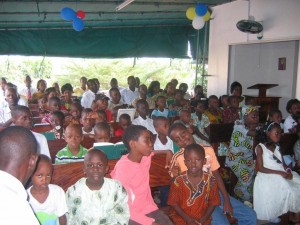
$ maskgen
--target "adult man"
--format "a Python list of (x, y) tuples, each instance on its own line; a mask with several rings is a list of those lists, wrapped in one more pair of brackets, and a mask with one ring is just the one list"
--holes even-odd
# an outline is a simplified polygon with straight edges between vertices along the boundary
[(95, 96), (99, 91), (99, 86), (95, 81), (95, 79), (90, 79), (87, 81), (88, 89), (90, 90), (88, 90), (82, 95), (81, 104), (84, 108), (91, 108), (93, 102), (95, 98)]
[(31, 100), (32, 96), (36, 91), (36, 89), (32, 87), (32, 81), (30, 76), (28, 75), (26, 75), (25, 80), (25, 87), (20, 90), (19, 92), (20, 96), (22, 96), (29, 101)]
[(27, 201), (27, 193), (24, 186), (35, 169), (36, 163), (38, 157), (36, 140), (32, 133), (28, 129), (18, 126), (12, 126), (0, 132), (0, 207), (1, 217), (0, 215), (1, 224), (12, 225), (20, 224), (25, 225), (40, 225)]
[(135, 76), (129, 76), (127, 79), (128, 84), (128, 88), (122, 90), (121, 93), (122, 101), (126, 104), (131, 105), (132, 101), (136, 99), (139, 95), (139, 93), (137, 89), (136, 88), (136, 81), (134, 77)]

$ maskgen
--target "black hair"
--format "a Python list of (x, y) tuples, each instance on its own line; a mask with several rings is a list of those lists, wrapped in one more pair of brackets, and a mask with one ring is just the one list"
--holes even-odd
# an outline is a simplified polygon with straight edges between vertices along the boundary
[(188, 145), (187, 145), (184, 150), (184, 157), (186, 157), (186, 155), (192, 151), (194, 151), (198, 152), (203, 159), (205, 158), (205, 151), (203, 147), (202, 146), (195, 143), (193, 143)]
[(160, 82), (158, 81), (152, 81), (149, 86), (148, 90), (148, 94), (149, 92), (151, 97), (152, 96), (154, 95), (153, 91), (154, 93), (154, 88), (157, 86), (161, 87), (160, 86)]
[(20, 112), (30, 112), (30, 109), (28, 107), (21, 105), (17, 105), (11, 110), (11, 114), (12, 118), (13, 118), (19, 115)]
[(269, 113), (269, 118), (275, 115), (275, 114), (279, 114), (282, 115), (282, 112), (278, 109), (272, 109)]
[(267, 133), (267, 132), (271, 131), (274, 127), (279, 127), (281, 130), (281, 128), (280, 124), (279, 124), (275, 122), (267, 122), (264, 126), (263, 131), (260, 132), (258, 138), (259, 142), (262, 143), (271, 143), (271, 140), (268, 138)]
[(50, 103), (50, 102), (54, 102), (55, 101), (60, 103), (60, 101), (59, 97), (55, 96), (51, 97), (49, 100), (49, 105)]
[(147, 130), (144, 126), (136, 125), (131, 125), (127, 127), (124, 132), (123, 137), (122, 139), (124, 144), (128, 151), (132, 150), (130, 148), (129, 142), (133, 140), (133, 141), (137, 141), (141, 135), (143, 131), (147, 131)]
[(56, 89), (54, 87), (50, 87), (46, 89), (45, 92), (46, 97), (47, 96), (52, 92), (56, 92)]
[(122, 119), (124, 119), (128, 121), (131, 121), (131, 119), (129, 115), (130, 114), (125, 113), (121, 115), (120, 114), (119, 121)]
[[(227, 97), (228, 98), (229, 96), (225, 94), (223, 96), (222, 94), (219, 98), (219, 105), (220, 107), (224, 107), (223, 103), (222, 102), (223, 98)], [(228, 99), (228, 100), (229, 100), (230, 99)]]
[(94, 129), (96, 131), (102, 130), (109, 133), (110, 135), (110, 125), (106, 122), (99, 122), (95, 124)]
[(100, 115), (104, 116), (104, 117), (107, 122), (107, 116), (105, 110), (97, 110), (98, 115)]
[(7, 83), (7, 81), (5, 77), (1, 77), (1, 81)]
[(114, 91), (118, 92), (120, 95), (120, 92), (118, 88), (114, 87), (115, 88), (111, 88), (109, 91), (110, 94)]
[(300, 101), (297, 99), (291, 99), (287, 102), (286, 109), (289, 114), (291, 112), (289, 112), (293, 105), (296, 104), (300, 104)]
[(45, 82), (46, 85), (46, 81), (42, 79), (40, 79), (39, 81), (38, 79), (37, 86), (37, 90), (39, 90), (39, 87), (42, 82)]
[(143, 105), (148, 105), (148, 102), (147, 101), (143, 99), (139, 99), (136, 104), (136, 108), (138, 108), (140, 105), (145, 104)]
[(71, 104), (72, 107), (72, 105), (76, 107), (81, 111), (83, 110), (83, 108), (81, 104), (80, 103), (80, 102), (73, 101)]
[(95, 101), (94, 99), (95, 102), (99, 100), (107, 100), (108, 102), (109, 99), (106, 95), (102, 94), (96, 94), (95, 97)]
[(73, 93), (73, 88), (71, 84), (69, 83), (64, 84), (61, 88), (61, 92), (62, 94), (66, 91), (71, 91), (69, 92)]
[(84, 108), (81, 113), (81, 118), (83, 114), (86, 114), (92, 112), (92, 109), (90, 108)]
[(177, 123), (173, 123), (170, 127), (168, 131), (168, 136), (170, 137), (171, 132), (175, 129), (180, 128), (187, 129), (185, 125), (183, 123), (179, 122)]
[(159, 117), (155, 117), (153, 120), (153, 124), (154, 128), (160, 127), (158, 126), (161, 125), (161, 121), (169, 121), (168, 118), (161, 116), (157, 116)]
[(231, 84), (230, 89), (230, 93), (232, 94), (234, 89), (237, 87), (240, 87), (242, 91), (242, 86), (239, 82), (235, 81)]
[(56, 116), (57, 117), (62, 121), (64, 121), (65, 117), (64, 113), (61, 111), (54, 111), (52, 114), (52, 116)]
[(200, 104), (204, 106), (206, 110), (208, 107), (208, 100), (207, 99), (205, 100), (197, 100), (196, 103), (196, 107)]
[(87, 78), (84, 76), (80, 78), (80, 80), (81, 82), (84, 78), (87, 82)]
[(89, 150), (85, 156), (84, 159), (86, 159), (86, 157), (92, 154), (99, 153), (102, 155), (104, 160), (106, 164), (108, 164), (108, 160), (107, 156), (104, 151), (103, 151), (99, 149), (95, 149), (93, 148)]
[(38, 168), (39, 163), (41, 162), (45, 162), (49, 164), (51, 168), (52, 171), (53, 169), (53, 168), (51, 160), (49, 157), (49, 156), (42, 154), (41, 153), (38, 157), (35, 169), (33, 173), (34, 174)]

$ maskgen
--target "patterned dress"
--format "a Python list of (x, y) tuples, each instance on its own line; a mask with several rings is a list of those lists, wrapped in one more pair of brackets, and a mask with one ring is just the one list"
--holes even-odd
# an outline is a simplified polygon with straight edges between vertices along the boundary
[(255, 167), (253, 157), (253, 137), (247, 135), (248, 130), (242, 122), (243, 121), (236, 121), (235, 123), (233, 132), (231, 138), (228, 155), (226, 159), (226, 164), (230, 167), (237, 177), (238, 181), (234, 189), (234, 191), (237, 197), (245, 201), (252, 201), (253, 195), (254, 170)]
[[(209, 205), (210, 206), (216, 206), (220, 205), (220, 196), (219, 196), (217, 184), (214, 177), (209, 174), (210, 173), (203, 172), (203, 177), (196, 187), (193, 186), (189, 180), (186, 171), (184, 173), (175, 178), (175, 179), (171, 185), (169, 197), (168, 202), (169, 205), (176, 205), (180, 206), (183, 211), (190, 216), (198, 220), (204, 215)], [(173, 208), (171, 207), (170, 216), (175, 225), (184, 225), (186, 224), (182, 217), (179, 216)], [(202, 225), (211, 225), (211, 218), (210, 218)]]

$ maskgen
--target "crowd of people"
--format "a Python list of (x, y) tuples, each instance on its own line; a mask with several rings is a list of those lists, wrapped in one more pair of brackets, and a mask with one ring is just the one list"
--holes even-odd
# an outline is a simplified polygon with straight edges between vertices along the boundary
[[(71, 82), (60, 86), (56, 83), (48, 88), (45, 80), (38, 80), (36, 89), (33, 87), (31, 77), (26, 75), (24, 88), (18, 88), (4, 78), (1, 79), (0, 102), (0, 189), (0, 211), (5, 213), (4, 220), (8, 224), (51, 224), (57, 220), (61, 224), (133, 224), (151, 225), (186, 224), (190, 225), (257, 224), (257, 219), (278, 223), (281, 215), (290, 212), (290, 219), (300, 225), (300, 176), (293, 170), (300, 167), (300, 102), (297, 98), (289, 100), (286, 107), (289, 116), (283, 120), (281, 110), (275, 109), (269, 112), (268, 120), (262, 124), (259, 120), (259, 106), (255, 105), (251, 98), (246, 100), (242, 95), (242, 85), (238, 82), (233, 82), (230, 87), (230, 94), (218, 97), (214, 95), (206, 97), (200, 84), (195, 86), (193, 97), (187, 92), (189, 86), (174, 79), (167, 83), (165, 89), (161, 89), (159, 81), (152, 81), (148, 87), (132, 76), (127, 78), (128, 87), (119, 87), (117, 79), (111, 78), (111, 88), (106, 96), (100, 89), (99, 79), (80, 78), (80, 87), (73, 88)], [(66, 193), (58, 186), (50, 183), (52, 174), (52, 160), (57, 164), (62, 164), (83, 161), (85, 176), (70, 187)], [(121, 157), (110, 174), (113, 179), (105, 178), (109, 172), (107, 156), (102, 151), (84, 148), (81, 144), (85, 137), (94, 138), (95, 143), (109, 142), (112, 137), (120, 137), (129, 153)], [(166, 166), (172, 179), (169, 186), (159, 187), (161, 200), (154, 202), (149, 185), (149, 171), (153, 154), (166, 154)], [(33, 124), (32, 105), (37, 106), (35, 110), (42, 123), (50, 124), (55, 138), (65, 140), (67, 145), (56, 154), (55, 159), (51, 159), (46, 137), (42, 134), (31, 131)], [(216, 153), (209, 142), (210, 124), (234, 123), (231, 139), (228, 143), (220, 143)], [(234, 188), (234, 196), (229, 196), (219, 171), (218, 156), (225, 156), (227, 165), (236, 176), (238, 181)], [(294, 156), (289, 158), (283, 156), (279, 144), (282, 133), (298, 134), (299, 138), (294, 147)], [(133, 119), (127, 114), (118, 115), (119, 109), (135, 109), (135, 115)], [(158, 208), (157, 204), (172, 207), (168, 215)], [(259, 139), (259, 144), (254, 147), (254, 139)], [(26, 183), (31, 176), (30, 186)], [(22, 185), (28, 188), (26, 193)], [(21, 217), (13, 216), (17, 212)], [(177, 152), (174, 146), (180, 147)], [(19, 204), (15, 209), (15, 202)], [(34, 217), (30, 207), (34, 210)]]

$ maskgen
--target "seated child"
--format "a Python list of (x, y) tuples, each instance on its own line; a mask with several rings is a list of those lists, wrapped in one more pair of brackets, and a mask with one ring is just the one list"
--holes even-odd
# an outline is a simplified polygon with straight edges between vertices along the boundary
[(84, 157), (87, 153), (87, 149), (85, 148), (80, 144), (83, 139), (83, 136), (81, 126), (77, 124), (71, 124), (69, 125), (68, 125), (65, 131), (64, 138), (67, 143), (66, 147), (65, 147), (59, 151), (58, 152), (55, 157), (55, 164), (61, 164), (75, 162), (83, 161)]
[(159, 116), (154, 119), (154, 127), (157, 133), (156, 138), (154, 144), (154, 150), (169, 150), (173, 152), (174, 154), (173, 141), (167, 136), (168, 134), (169, 124), (169, 120), (165, 117)]
[(41, 96), (43, 97), (38, 98), (37, 103), (38, 101), (39, 113), (39, 117), (44, 117), (45, 115), (46, 114), (50, 112), (47, 109), (47, 100), (46, 96)]
[(157, 108), (152, 111), (151, 118), (154, 119), (155, 117), (162, 116), (168, 118), (169, 116), (169, 111), (166, 107), (166, 97), (164, 96), (158, 96), (156, 100), (156, 104)]
[(148, 117), (149, 113), (149, 107), (147, 101), (143, 99), (141, 99), (137, 101), (136, 108), (138, 114), (139, 114), (138, 118), (134, 119), (132, 122), (133, 125), (140, 125), (146, 127), (152, 134), (156, 134), (156, 132), (153, 125), (153, 120)]
[(230, 96), (226, 95), (222, 95), (221, 97), (220, 95), (219, 101), (220, 105), (220, 109), (224, 110), (230, 106), (229, 99)]
[(50, 119), (51, 121), (51, 115), (54, 111), (58, 111), (61, 110), (61, 106), (60, 99), (58, 97), (54, 96), (55, 97), (51, 97), (48, 101), (48, 106), (49, 112), (44, 114), (44, 117), (43, 117), (41, 122), (44, 123), (48, 123), (50, 124), (51, 123)]
[(69, 83), (64, 84), (61, 88), (61, 93), (63, 97), (62, 106), (62, 110), (70, 111), (72, 100), (71, 98), (73, 93), (73, 88), (71, 84)]
[(119, 89), (116, 87), (109, 89), (109, 91), (110, 99), (108, 103), (108, 110), (112, 111), (114, 107), (118, 106), (122, 106), (124, 104), (121, 100), (121, 95)]
[(101, 122), (107, 122), (107, 116), (105, 110), (99, 110), (95, 111), (97, 112), (97, 117), (95, 117), (95, 121), (96, 123)]
[(128, 224), (129, 218), (128, 198), (125, 190), (119, 181), (107, 178), (104, 176), (109, 172), (108, 160), (105, 154), (100, 150), (91, 149), (86, 155), (84, 159), (84, 173), (86, 177), (82, 178), (69, 188), (66, 193), (67, 205), (69, 210), (68, 223), (69, 225), (80, 224), (112, 224)]
[(297, 99), (292, 99), (288, 101), (286, 107), (287, 112), (290, 114), (285, 120), (284, 123), (284, 133), (296, 133), (297, 117), (300, 117), (300, 101)]
[(134, 108), (136, 108), (136, 104), (138, 100), (143, 99), (147, 101), (148, 105), (150, 110), (153, 110), (155, 107), (155, 103), (152, 98), (148, 97), (147, 96), (147, 91), (148, 93), (147, 86), (143, 84), (138, 87), (139, 95), (139, 97), (133, 100), (131, 104)]
[(81, 117), (80, 122), (82, 126), (82, 129), (83, 135), (86, 135), (90, 137), (90, 138), (94, 138), (94, 133), (95, 119), (91, 118), (89, 115), (92, 111), (93, 110), (89, 108), (84, 108), (81, 114)]
[(66, 117), (65, 121), (67, 125), (70, 124), (80, 124), (80, 120), (81, 116), (82, 108), (81, 104), (77, 102), (72, 102), (70, 106), (70, 109), (69, 113), (70, 115)]
[(189, 102), (183, 98), (183, 92), (181, 90), (177, 89), (176, 91), (175, 89), (175, 102), (170, 104), (168, 107), (169, 111), (169, 117), (174, 117), (179, 116), (179, 112), (183, 109), (188, 109), (188, 105), (185, 103)]
[(297, 169), (300, 170), (300, 124), (298, 124), (296, 128), (297, 133), (298, 137), (298, 139), (294, 145), (293, 149), (296, 162), (297, 166)]
[(51, 114), (50, 126), (51, 125), (53, 129), (49, 131), (54, 133), (56, 139), (64, 139), (64, 121), (65, 117), (62, 111), (56, 111)]
[(120, 137), (124, 134), (124, 130), (129, 126), (131, 125), (131, 119), (129, 115), (127, 114), (122, 114), (119, 118), (119, 122), (120, 128), (115, 130), (114, 132), (114, 136), (116, 137)]
[(184, 155), (184, 162), (188, 170), (176, 177), (171, 184), (170, 193), (168, 203), (172, 208), (171, 209), (170, 216), (174, 224), (196, 224), (211, 225), (211, 216), (216, 206), (220, 205), (220, 196), (219, 196), (217, 183), (214, 177), (209, 172), (203, 171), (203, 167), (206, 163), (204, 148), (197, 144), (190, 144), (185, 148)]
[(145, 127), (136, 125), (131, 125), (124, 131), (123, 140), (124, 144), (129, 152), (127, 155), (123, 155), (120, 160), (116, 164), (111, 174), (112, 178), (119, 180), (125, 188), (128, 194), (128, 201), (130, 212), (130, 220), (129, 225), (133, 224), (152, 225), (159, 225), (157, 224), (166, 225), (173, 224), (165, 214), (158, 209), (151, 196), (151, 192), (149, 184), (149, 171), (153, 154), (153, 145), (150, 133)]
[(111, 134), (111, 129), (110, 125), (106, 122), (100, 122), (96, 124), (94, 128), (94, 138), (96, 143), (106, 142), (110, 142)]
[[(218, 187), (220, 191), (221, 203), (222, 203), (220, 207), (216, 207), (212, 216), (212, 224), (215, 225), (225, 224), (229, 224), (227, 217), (232, 222), (237, 222), (235, 218), (237, 218), (239, 224), (248, 225), (252, 225), (257, 224), (255, 212), (250, 208), (234, 198), (229, 196), (226, 190), (221, 176), (218, 170), (220, 166), (213, 148), (209, 146), (202, 145), (205, 151), (206, 163), (204, 167), (205, 171), (209, 171), (215, 177)], [(181, 173), (186, 171), (188, 169), (184, 163), (184, 155), (185, 147), (191, 144), (196, 142), (193, 137), (186, 127), (181, 123), (175, 123), (170, 126), (169, 132), (169, 136), (181, 149), (176, 153), (174, 155), (171, 161), (169, 169), (169, 173), (174, 177)]]
[(270, 122), (275, 122), (279, 124), (280, 124), (282, 131), (283, 131), (282, 115), (281, 111), (278, 109), (273, 109), (269, 112), (268, 116), (268, 120), (267, 123)]
[(278, 143), (279, 143), (281, 136), (281, 128), (279, 124), (274, 122), (271, 122), (266, 125), (266, 139), (255, 148), (255, 151), (257, 156), (256, 163), (258, 170), (254, 184), (254, 210), (256, 211), (258, 220), (268, 220), (271, 222), (276, 223), (280, 222), (279, 216), (288, 212), (300, 213), (300, 176), (285, 165)]
[(56, 185), (50, 183), (52, 175), (52, 166), (50, 158), (46, 156), (41, 154), (39, 157), (35, 171), (32, 176), (32, 181), (33, 185), (27, 189), (27, 191), (29, 198), (29, 202), (35, 214), (41, 225), (55, 224), (66, 225), (67, 223), (66, 215), (65, 215), (68, 211), (66, 203), (65, 194), (62, 188)]
[(95, 105), (93, 111), (104, 110), (106, 114), (107, 121), (109, 122), (113, 120), (112, 117), (112, 112), (106, 108), (108, 108), (108, 102), (109, 98), (106, 96), (102, 94), (97, 94), (94, 101), (95, 103)]
[(224, 107), (223, 114), (223, 122), (226, 123), (233, 123), (237, 120), (239, 120), (240, 113), (239, 106), (239, 98), (236, 96), (229, 96), (228, 100), (229, 102), (229, 106), (225, 108)]

